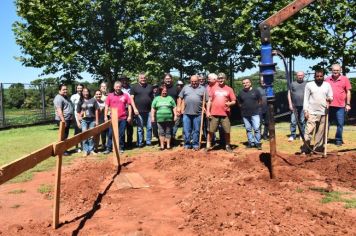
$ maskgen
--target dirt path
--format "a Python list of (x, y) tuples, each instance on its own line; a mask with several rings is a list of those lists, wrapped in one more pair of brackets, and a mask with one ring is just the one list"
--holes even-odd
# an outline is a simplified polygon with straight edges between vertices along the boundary
[[(270, 181), (268, 169), (265, 165), (267, 155), (259, 152), (253, 152), (242, 149), (237, 153), (229, 154), (222, 151), (207, 152), (201, 151), (197, 152), (180, 150), (146, 153), (130, 159), (123, 158), (124, 165), (120, 174), (131, 173), (139, 173), (151, 187), (138, 189), (118, 189), (114, 181), (115, 171), (110, 160), (82, 159), (64, 168), (63, 177), (60, 220), (65, 223), (57, 230), (53, 230), (51, 225), (52, 207), (52, 193), (42, 194), (37, 191), (41, 184), (53, 184), (53, 172), (40, 173), (30, 182), (18, 184), (7, 184), (0, 187), (0, 235), (222, 235), (356, 235), (355, 221), (356, 217), (356, 209), (346, 209), (343, 202), (321, 204), (323, 195), (314, 189), (321, 189), (347, 192), (346, 198), (355, 198), (356, 178), (356, 153), (352, 152), (330, 155), (326, 158), (311, 158), (279, 154), (275, 161), (276, 179)], [(16, 194), (8, 193), (18, 188), (27, 192)]]

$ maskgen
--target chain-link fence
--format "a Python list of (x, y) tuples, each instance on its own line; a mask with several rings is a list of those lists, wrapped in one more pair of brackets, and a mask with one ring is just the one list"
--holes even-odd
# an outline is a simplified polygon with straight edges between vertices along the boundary
[(56, 84), (39, 83), (37, 84), (9, 83), (0, 83), (0, 128), (13, 127), (25, 125), (41, 123), (54, 120), (54, 114), (53, 99), (58, 92), (58, 88)]

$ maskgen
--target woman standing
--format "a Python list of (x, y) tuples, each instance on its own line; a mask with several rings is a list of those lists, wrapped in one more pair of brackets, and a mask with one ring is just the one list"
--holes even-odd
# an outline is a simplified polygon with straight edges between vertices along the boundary
[[(89, 129), (94, 128), (99, 122), (99, 107), (97, 102), (95, 98), (91, 98), (90, 92), (88, 88), (84, 88), (83, 91), (83, 97), (79, 102), (77, 107), (78, 119), (78, 127), (79, 125), (82, 129), (82, 133)], [(94, 145), (93, 136), (88, 139), (83, 141), (83, 156), (86, 156), (90, 154), (97, 155), (94, 151)]]
[(176, 104), (174, 100), (171, 96), (167, 96), (167, 89), (165, 86), (161, 86), (159, 90), (161, 95), (154, 98), (153, 103), (152, 101), (151, 120), (153, 122), (157, 122), (158, 130), (160, 145), (160, 150), (164, 150), (165, 142), (167, 143), (167, 149), (171, 149), (171, 137), (172, 129), (174, 125), (174, 122), (177, 118), (176, 108)]
[[(98, 105), (99, 109), (98, 108), (99, 122), (98, 126), (99, 125), (103, 123), (104, 123), (104, 119), (105, 103), (102, 99), (102, 93), (100, 90), (96, 90), (94, 96)], [(106, 138), (107, 130), (105, 130), (101, 132), (101, 134), (96, 136), (95, 139), (95, 149), (97, 152), (99, 146), (100, 138), (101, 136), (102, 147), (105, 151), (106, 145)]]

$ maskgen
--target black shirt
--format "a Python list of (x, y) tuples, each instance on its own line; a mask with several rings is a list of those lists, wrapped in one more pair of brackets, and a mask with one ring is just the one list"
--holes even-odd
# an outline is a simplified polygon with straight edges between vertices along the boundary
[(261, 95), (259, 91), (256, 89), (252, 88), (250, 91), (241, 90), (238, 96), (238, 100), (240, 105), (241, 105), (241, 115), (244, 116), (249, 116), (258, 115), (259, 113), (259, 107), (260, 109), (259, 100), (261, 99)]
[(83, 111), (83, 119), (86, 119), (95, 118), (95, 111), (99, 109), (99, 106), (95, 98), (92, 98), (88, 100), (82, 99), (80, 100), (77, 106), (77, 113), (79, 113)]
[(177, 102), (178, 94), (179, 94), (176, 86), (173, 85), (170, 87), (167, 86), (167, 95), (172, 97), (173, 98), (175, 102)]
[(143, 112), (150, 112), (151, 108), (151, 104), (153, 99), (153, 89), (152, 85), (148, 84), (146, 84), (143, 86), (138, 83), (132, 86), (130, 93), (132, 95), (134, 95), (134, 101), (137, 108), (140, 113)]

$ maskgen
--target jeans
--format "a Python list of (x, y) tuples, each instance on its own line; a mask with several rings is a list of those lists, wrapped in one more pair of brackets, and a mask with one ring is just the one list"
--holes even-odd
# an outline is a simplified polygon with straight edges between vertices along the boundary
[[(123, 152), (125, 145), (124, 146), (125, 141), (125, 132), (127, 121), (125, 120), (119, 120), (118, 126), (119, 128), (119, 147)], [(111, 126), (108, 131), (108, 138), (106, 150), (111, 151), (112, 151), (112, 138), (113, 130)]]
[[(245, 116), (244, 115), (243, 120), (245, 127), (246, 131), (248, 140), (248, 143), (251, 145), (255, 144), (259, 144), (261, 143), (260, 124), (260, 115), (255, 115), (251, 116)], [(253, 135), (252, 130), (253, 128), (254, 133)]]
[(180, 124), (181, 126), (182, 120), (182, 115), (180, 115), (176, 121), (175, 120), (174, 125), (172, 129), (172, 137), (175, 139), (177, 131), (179, 127)]
[(135, 118), (137, 126), (137, 146), (143, 146), (144, 138), (144, 127), (146, 124), (146, 143), (147, 145), (151, 145), (152, 133), (151, 117), (151, 113), (149, 112), (143, 112), (136, 116)]
[[(268, 112), (265, 112), (260, 114), (261, 131), (259, 132), (261, 132), (263, 137), (268, 137), (269, 128), (268, 130), (269, 123), (268, 116)], [(262, 133), (262, 129), (263, 127), (263, 131)]]
[[(87, 153), (89, 153), (94, 150), (94, 144), (93, 137), (90, 137), (82, 142), (83, 146), (83, 151)], [(94, 118), (90, 118), (86, 119), (82, 119), (81, 123), (82, 129), (83, 132), (89, 129), (91, 129), (95, 127), (95, 122)]]
[(192, 115), (184, 114), (183, 117), (183, 121), (184, 141), (184, 146), (185, 148), (189, 148), (193, 147), (194, 148), (198, 148), (199, 146), (199, 134), (201, 118), (201, 115)]
[[(298, 119), (300, 123), (301, 127), (301, 135), (304, 135), (305, 125), (305, 121), (303, 107), (301, 106), (296, 106), (295, 108), (298, 115)], [(294, 112), (292, 112), (291, 117), (290, 132), (291, 130), (291, 137), (296, 138), (296, 134), (297, 122), (296, 118), (294, 114)]]
[(126, 138), (127, 146), (131, 147), (132, 146), (133, 134), (133, 125), (128, 123), (126, 125)]
[[(71, 120), (65, 120), (65, 127), (64, 136), (64, 140), (65, 140), (67, 139), (69, 135), (69, 131), (71, 122)], [(56, 120), (56, 124), (59, 126), (60, 125), (60, 121)]]
[(335, 122), (337, 127), (335, 136), (335, 140), (336, 144), (341, 144), (343, 143), (343, 139), (342, 136), (344, 123), (345, 117), (345, 108), (343, 107), (329, 107), (329, 125), (334, 122)]

